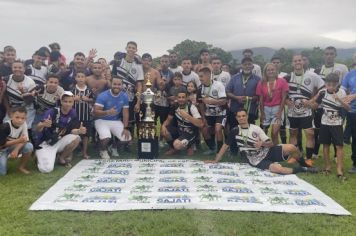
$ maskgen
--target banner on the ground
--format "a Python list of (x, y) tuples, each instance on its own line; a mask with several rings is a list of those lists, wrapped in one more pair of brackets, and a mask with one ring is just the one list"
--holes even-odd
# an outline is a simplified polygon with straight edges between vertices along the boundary
[(262, 211), (296, 213), (319, 213), (339, 215), (350, 215), (350, 213), (329, 197), (310, 184), (300, 179), (295, 175), (279, 175), (257, 169), (245, 164), (231, 163), (205, 164), (200, 161), (186, 160), (82, 160), (31, 206), (30, 210), (65, 210), (88, 211), (109, 211), (151, 209), (176, 209), (180, 208), (193, 209), (204, 209), (238, 211)]

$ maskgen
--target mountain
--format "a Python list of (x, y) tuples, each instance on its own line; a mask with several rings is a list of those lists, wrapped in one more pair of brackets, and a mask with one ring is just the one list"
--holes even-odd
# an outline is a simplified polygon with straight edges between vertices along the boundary
[[(251, 49), (254, 53), (255, 56), (260, 55), (262, 55), (265, 60), (270, 60), (270, 59), (274, 54), (277, 49), (275, 49), (267, 47), (254, 47), (256, 48), (251, 48)], [(353, 57), (353, 56), (356, 52), (356, 48), (349, 48), (345, 49), (341, 48), (337, 50), (337, 58), (343, 60), (348, 59)], [(236, 49), (238, 50), (234, 50), (230, 51), (234, 59), (241, 60), (242, 58), (242, 51), (245, 49)], [(304, 50), (306, 50), (309, 48), (291, 48), (292, 50), (296, 52), (300, 52)]]

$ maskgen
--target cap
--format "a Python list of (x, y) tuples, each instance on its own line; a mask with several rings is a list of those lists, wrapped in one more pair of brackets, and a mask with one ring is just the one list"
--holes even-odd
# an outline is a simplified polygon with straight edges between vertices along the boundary
[(70, 91), (65, 91), (61, 94), (60, 99), (62, 100), (64, 96), (74, 97), (73, 96), (75, 95)]
[(152, 60), (152, 56), (148, 53), (144, 53), (142, 56), (142, 59), (146, 59), (147, 58), (151, 60)]

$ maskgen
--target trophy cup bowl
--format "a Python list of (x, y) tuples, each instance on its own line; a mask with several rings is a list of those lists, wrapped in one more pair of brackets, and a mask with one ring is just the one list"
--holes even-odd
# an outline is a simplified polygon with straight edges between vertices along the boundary
[[(146, 110), (145, 115), (142, 121), (147, 122), (154, 122), (154, 119), (152, 119), (152, 110), (151, 105), (152, 105), (155, 94), (153, 92), (150, 88), (149, 86), (143, 94), (142, 92), (143, 98), (143, 103), (147, 104), (146, 105)], [(147, 87), (147, 84), (146, 85)]]

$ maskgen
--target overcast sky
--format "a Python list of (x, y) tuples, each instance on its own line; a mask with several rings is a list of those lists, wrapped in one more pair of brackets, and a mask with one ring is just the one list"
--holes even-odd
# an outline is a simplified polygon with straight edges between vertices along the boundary
[(356, 47), (356, 22), (355, 18), (356, 0), (328, 0), (235, 0), (148, 0), (144, 1), (132, 0), (128, 1), (110, 0), (0, 0), (0, 25), (1, 29), (0, 38), (0, 49), (7, 45), (12, 45), (17, 49), (19, 57), (23, 59), (30, 57), (35, 50), (54, 41), (60, 43), (63, 52), (68, 58), (72, 58), (75, 52), (82, 51), (86, 54), (92, 48), (98, 48), (98, 55), (111, 59), (115, 51), (124, 50), (127, 41), (133, 40), (138, 43), (139, 54), (149, 52), (155, 57), (160, 56), (179, 42), (188, 39), (199, 41), (204, 41), (227, 50), (264, 46), (275, 48), (286, 47), (306, 47), (334, 45), (339, 48)]

